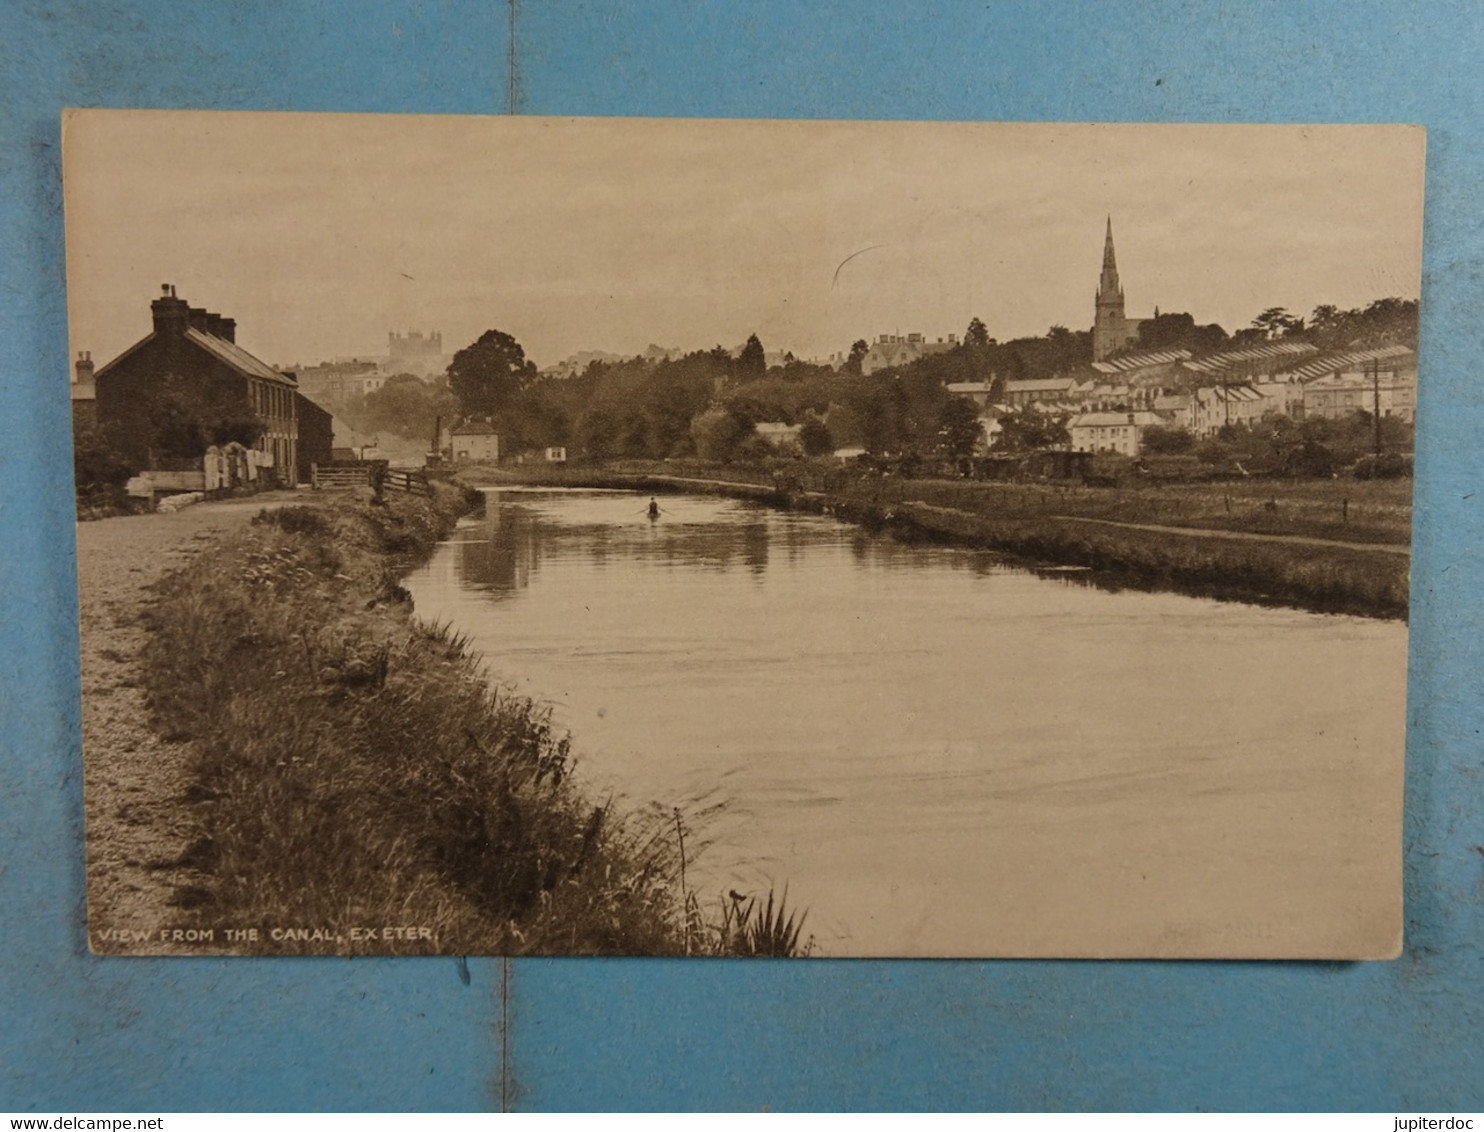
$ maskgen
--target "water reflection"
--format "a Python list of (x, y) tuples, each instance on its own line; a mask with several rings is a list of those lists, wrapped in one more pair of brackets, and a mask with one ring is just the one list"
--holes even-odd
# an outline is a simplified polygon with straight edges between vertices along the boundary
[(786, 881), (829, 954), (1016, 954), (1245, 953), (1256, 938), (1315, 948), (1360, 922), (1382, 924), (1376, 893), (1397, 892), (1405, 625), (1133, 591), (1088, 571), (1028, 571), (987, 552), (897, 543), (825, 517), (774, 512), (741, 501), (666, 496), (660, 522), (646, 519), (647, 498), (621, 493), (492, 493), (486, 519), (468, 524), (409, 582), (420, 618), (451, 622), (474, 641), (498, 679), (551, 704), (555, 721), (572, 732), (588, 789), (635, 805), (707, 803), (706, 854), (692, 866), (699, 892), (754, 891)]
[[(461, 526), (453, 539), (458, 547), (459, 575), (470, 587), (490, 592), (497, 599), (529, 587), (544, 558), (582, 556), (603, 567), (612, 559), (665, 563), (725, 573), (737, 565), (758, 576), (768, 570), (771, 536), (765, 511), (747, 503), (699, 511), (695, 508), (667, 509), (659, 520), (650, 521), (643, 507), (635, 508), (631, 497), (594, 496), (580, 513), (567, 512), (557, 522), (541, 501), (524, 492), (511, 501), (492, 491), (484, 519)], [(807, 540), (795, 529), (786, 541), (795, 561)], [(554, 497), (560, 503), (571, 505), (571, 497)]]
[(529, 587), (531, 575), (539, 569), (541, 544), (535, 514), (524, 508), (512, 506), (489, 509), (485, 521), (478, 526), (461, 528), (457, 540), (460, 577), (472, 587), (490, 592), (497, 597), (508, 597), (512, 591)]

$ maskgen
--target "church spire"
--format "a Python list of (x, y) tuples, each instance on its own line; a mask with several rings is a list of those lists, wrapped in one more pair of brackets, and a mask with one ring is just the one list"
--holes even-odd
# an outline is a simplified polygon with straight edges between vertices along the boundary
[(1114, 352), (1127, 346), (1137, 332), (1137, 324), (1125, 318), (1124, 294), (1120, 284), (1116, 263), (1110, 214), (1106, 223), (1103, 262), (1095, 304), (1095, 318), (1093, 330), (1093, 349), (1094, 361), (1102, 361)]
[(1099, 301), (1110, 300), (1121, 293), (1118, 276), (1111, 223), (1111, 214), (1107, 218), (1101, 277), (1099, 285)]

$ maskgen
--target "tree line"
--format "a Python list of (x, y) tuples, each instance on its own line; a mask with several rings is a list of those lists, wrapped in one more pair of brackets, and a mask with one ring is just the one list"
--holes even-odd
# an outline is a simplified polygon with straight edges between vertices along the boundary
[[(759, 421), (799, 426), (799, 444), (809, 456), (856, 446), (869, 452), (959, 456), (971, 453), (980, 436), (976, 409), (970, 400), (949, 394), (946, 385), (987, 382), (989, 399), (1002, 401), (1005, 381), (1049, 377), (1086, 367), (1092, 361), (1092, 334), (1054, 324), (1045, 334), (998, 341), (976, 316), (958, 343), (898, 366), (863, 372), (870, 345), (857, 339), (839, 369), (784, 356), (781, 364), (768, 367), (764, 346), (755, 333), (737, 353), (718, 346), (672, 358), (652, 354), (623, 360), (594, 360), (576, 377), (542, 376), (513, 335), (493, 328), (456, 353), (445, 375), (426, 381), (409, 373), (390, 376), (380, 388), (341, 407), (337, 415), (362, 433), (430, 443), (438, 420), (483, 419), (494, 425), (509, 453), (560, 445), (586, 457), (745, 459), (771, 452), (754, 430)], [(1199, 354), (1275, 340), (1308, 341), (1325, 351), (1393, 344), (1417, 347), (1418, 302), (1383, 297), (1361, 308), (1318, 305), (1308, 316), (1295, 316), (1282, 307), (1269, 307), (1232, 335), (1217, 324), (1199, 325), (1189, 313), (1161, 313), (1141, 323), (1137, 339), (1125, 352), (1184, 348)], [(263, 428), (246, 405), (204, 404), (190, 391), (166, 383), (153, 394), (147, 415), (151, 449), (163, 457), (189, 459), (230, 439), (251, 445)], [(79, 428), (75, 441), (78, 484), (122, 482), (129, 470), (99, 429)], [(997, 446), (1014, 450), (1064, 442), (1064, 428), (1039, 414), (1022, 412), (1003, 417)]]

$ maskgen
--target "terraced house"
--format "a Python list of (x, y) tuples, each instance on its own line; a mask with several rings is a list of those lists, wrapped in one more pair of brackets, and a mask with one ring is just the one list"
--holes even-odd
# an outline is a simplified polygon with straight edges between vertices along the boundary
[(294, 374), (277, 370), (236, 344), (236, 320), (188, 304), (176, 295), (174, 286), (166, 283), (151, 305), (153, 332), (96, 371), (94, 379), (97, 422), (112, 446), (136, 471), (198, 469), (208, 447), (237, 443), (251, 451), (255, 476), (264, 482), (291, 485), (298, 481), (301, 462), (331, 458), (321, 429), (314, 430), (310, 447), (325, 447), (325, 452), (301, 451), (301, 418), (323, 413), (300, 395)]

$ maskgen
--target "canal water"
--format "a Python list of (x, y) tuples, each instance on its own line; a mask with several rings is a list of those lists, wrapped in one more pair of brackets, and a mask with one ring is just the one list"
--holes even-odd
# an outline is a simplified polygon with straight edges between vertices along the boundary
[(688, 877), (704, 898), (788, 888), (789, 902), (809, 909), (806, 927), (823, 955), (1351, 957), (1389, 953), (1398, 933), (1406, 625), (1111, 588), (1080, 572), (1031, 572), (984, 551), (902, 545), (838, 521), (713, 497), (663, 496), (657, 521), (646, 517), (647, 498), (623, 492), (491, 489), (485, 518), (466, 522), (407, 583), (421, 619), (453, 623), (484, 656), (493, 679), (550, 705), (559, 728), (571, 732), (585, 789), (634, 809), (652, 802), (683, 807), (703, 848)]

